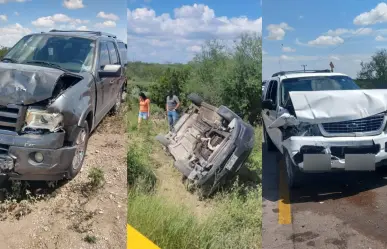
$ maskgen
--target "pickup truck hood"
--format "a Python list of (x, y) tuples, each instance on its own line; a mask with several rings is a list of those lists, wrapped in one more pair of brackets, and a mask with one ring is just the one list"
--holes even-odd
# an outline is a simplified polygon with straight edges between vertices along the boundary
[[(56, 84), (59, 78), (67, 74), (61, 70), (53, 68), (29, 65), (10, 63), (0, 63), (0, 105), (15, 104), (22, 104), (26, 105), (38, 102), (47, 99), (51, 97)], [(82, 77), (81, 76), (70, 74), (77, 78)]]
[(292, 101), (297, 120), (301, 122), (307, 122), (311, 124), (314, 124), (330, 122), (340, 122), (342, 121), (359, 119), (374, 115), (383, 112), (387, 110), (387, 90), (378, 90), (351, 90), (329, 91), (308, 91), (290, 92), (289, 94)]

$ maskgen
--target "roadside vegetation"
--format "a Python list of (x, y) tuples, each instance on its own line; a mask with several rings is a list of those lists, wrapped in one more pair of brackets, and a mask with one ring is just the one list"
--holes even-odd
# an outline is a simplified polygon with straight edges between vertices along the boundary
[[(176, 64), (164, 65), (135, 62), (128, 65), (129, 87), (128, 101), (129, 111), (127, 118), (129, 138), (129, 145), (127, 159), (128, 185), (128, 223), (151, 240), (162, 249), (196, 249), (261, 248), (261, 206), (262, 202), (260, 181), (261, 171), (261, 149), (262, 131), (259, 125), (258, 111), (260, 107), (261, 81), (261, 38), (255, 35), (243, 35), (235, 44), (234, 48), (227, 48), (218, 41), (209, 41), (189, 64)], [(180, 174), (175, 174), (171, 159), (154, 138), (158, 133), (166, 133), (168, 129), (164, 109), (164, 98), (172, 87), (182, 100), (183, 108), (189, 104), (186, 98), (189, 93), (196, 92), (203, 96), (205, 100), (215, 105), (223, 104), (231, 108), (247, 121), (255, 125), (256, 145), (247, 163), (248, 168), (260, 175), (255, 183), (239, 177), (208, 200), (201, 201), (183, 187)], [(151, 120), (137, 128), (138, 105), (138, 91), (145, 91), (151, 99)], [(179, 191), (184, 198), (168, 198), (169, 192), (163, 194), (166, 180), (160, 176), (160, 169), (172, 172), (167, 174), (168, 179), (173, 178), (173, 186), (170, 191)], [(203, 209), (202, 214), (198, 215), (197, 206)]]

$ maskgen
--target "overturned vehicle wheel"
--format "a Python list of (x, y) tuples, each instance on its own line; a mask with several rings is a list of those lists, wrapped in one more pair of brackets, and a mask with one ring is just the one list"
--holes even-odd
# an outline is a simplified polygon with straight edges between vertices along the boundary
[(233, 178), (241, 168), (246, 160), (250, 155), (254, 145), (254, 131), (253, 127), (246, 123), (232, 111), (225, 106), (215, 107), (205, 102), (197, 95), (191, 94), (189, 98), (194, 103), (181, 116), (175, 126), (175, 131), (169, 133), (165, 135), (158, 135), (156, 138), (170, 154), (175, 159), (174, 166), (182, 175), (188, 189), (191, 193), (195, 188), (200, 198), (206, 198), (210, 196), (226, 183), (228, 179)]

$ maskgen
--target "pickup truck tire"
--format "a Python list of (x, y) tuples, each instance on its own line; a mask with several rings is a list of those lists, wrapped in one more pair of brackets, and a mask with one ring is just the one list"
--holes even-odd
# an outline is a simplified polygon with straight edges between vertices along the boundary
[(120, 91), (119, 91), (115, 100), (115, 103), (111, 110), (111, 115), (117, 115), (119, 113), (122, 101), (122, 94), (123, 92), (121, 88)]
[(266, 146), (266, 147), (269, 152), (272, 152), (277, 151), (277, 147), (275, 145), (272, 141), (266, 130), (266, 128), (264, 128), (264, 139)]
[(78, 132), (76, 136), (75, 137), (77, 138), (73, 141), (72, 146), (77, 146), (77, 148), (71, 165), (70, 166), (68, 175), (68, 179), (73, 179), (80, 171), (82, 167), (86, 153), (89, 136), (89, 129), (88, 122), (84, 121), (81, 127), (79, 127)]
[(303, 176), (303, 172), (301, 172), (297, 165), (294, 164), (290, 157), (289, 153), (286, 150), (284, 153), (285, 160), (285, 164), (287, 176), (288, 187), (291, 189), (293, 189), (301, 186), (302, 184)]

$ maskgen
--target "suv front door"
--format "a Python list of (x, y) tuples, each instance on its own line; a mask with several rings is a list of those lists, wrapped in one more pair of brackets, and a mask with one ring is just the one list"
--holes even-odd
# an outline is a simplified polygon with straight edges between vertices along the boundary
[[(110, 107), (112, 107), (113, 106), (115, 102), (120, 89), (119, 89), (121, 77), (116, 77), (114, 78), (110, 78), (108, 89), (108, 93), (106, 97), (108, 98), (107, 101), (108, 102)], [(117, 47), (113, 41), (108, 41), (107, 43), (108, 51), (109, 49), (110, 64), (115, 65), (121, 65), (121, 63), (119, 53)], [(123, 66), (121, 70), (121, 76), (122, 74)]]
[(271, 110), (267, 109), (263, 109), (262, 117), (263, 117), (265, 127), (268, 134), (272, 141), (281, 152), (282, 152), (281, 143), (282, 145), (282, 133), (280, 129), (278, 128), (269, 128), (269, 127), (278, 117), (277, 113), (278, 109), (278, 85), (279, 85), (277, 80), (271, 80), (271, 81), (267, 83), (267, 88), (265, 92), (264, 100), (268, 100), (270, 99), (273, 103), (275, 107)]
[[(110, 82), (113, 78), (100, 78), (98, 74), (97, 77), (97, 82), (96, 86), (97, 90), (97, 100), (95, 116), (96, 116), (96, 123), (99, 123), (104, 116), (106, 115), (109, 110), (109, 97)], [(102, 70), (105, 66), (110, 64), (110, 60), (108, 47), (106, 41), (100, 41), (99, 46), (98, 66), (97, 70)]]

